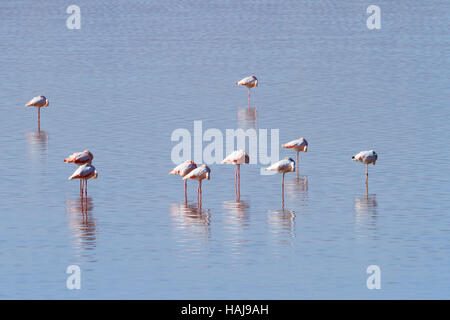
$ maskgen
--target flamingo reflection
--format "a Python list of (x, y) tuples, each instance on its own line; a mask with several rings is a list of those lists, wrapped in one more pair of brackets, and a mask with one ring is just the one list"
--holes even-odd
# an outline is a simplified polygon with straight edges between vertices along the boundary
[(81, 196), (77, 199), (70, 199), (66, 200), (66, 210), (68, 219), (68, 223), (72, 234), (74, 249), (78, 251), (82, 250), (84, 252), (78, 254), (79, 258), (84, 257), (88, 257), (91, 261), (95, 261), (94, 257), (92, 257), (92, 249), (96, 247), (96, 235), (97, 231), (96, 229), (97, 223), (91, 212), (94, 208), (93, 198), (89, 197), (85, 198)]
[(257, 118), (258, 120), (257, 108), (251, 107), (249, 108), (238, 108), (237, 113), (238, 124), (238, 128), (244, 129), (257, 128)]
[(27, 143), (29, 147), (30, 152), (33, 156), (48, 152), (48, 135), (47, 131), (30, 131), (26, 133), (26, 137)]
[(251, 241), (247, 232), (249, 225), (249, 202), (241, 200), (239, 201), (229, 200), (231, 201), (225, 201), (221, 204), (224, 210), (224, 215), (225, 231), (227, 231), (226, 245), (230, 248), (233, 257), (234, 256), (242, 254), (246, 244)]
[(223, 208), (226, 209), (227, 215), (227, 221), (231, 224), (240, 225), (244, 226), (248, 225), (249, 219), (249, 202), (242, 200), (236, 201), (230, 200), (232, 201), (223, 201)]
[(297, 201), (300, 206), (305, 206), (308, 196), (308, 180), (307, 176), (300, 176), (300, 177), (286, 181), (286, 191), (289, 196), (289, 198), (295, 201)]
[(377, 206), (378, 206), (376, 198), (376, 194), (367, 194), (363, 196), (358, 196), (354, 198), (354, 207), (356, 214), (356, 223), (359, 225), (365, 225), (374, 226), (374, 220), (377, 214)]
[(169, 207), (171, 219), (175, 226), (176, 234), (181, 237), (179, 244), (191, 253), (195, 253), (204, 249), (206, 245), (197, 243), (199, 240), (203, 241), (210, 237), (210, 225), (211, 215), (209, 209), (204, 210), (199, 208), (194, 204), (177, 204), (171, 203)]
[(280, 243), (285, 244), (291, 244), (292, 240), (295, 236), (295, 211), (282, 209), (283, 210), (268, 210), (268, 223), (271, 233), (278, 239)]

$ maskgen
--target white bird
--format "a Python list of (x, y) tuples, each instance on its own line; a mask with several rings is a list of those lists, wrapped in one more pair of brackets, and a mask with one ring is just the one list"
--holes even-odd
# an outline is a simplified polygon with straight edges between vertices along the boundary
[[(86, 150), (82, 152), (77, 152), (72, 154), (68, 157), (64, 159), (64, 162), (71, 163), (73, 163), (79, 166), (81, 166), (85, 164), (91, 164), (94, 157), (92, 153), (87, 150)], [(84, 182), (81, 178), (80, 180), (80, 194), (83, 194), (83, 190), (84, 186), (83, 187)]]
[(236, 165), (235, 178), (235, 189), (236, 201), (240, 201), (240, 165), (243, 164), (248, 164), (249, 162), (249, 157), (247, 153), (243, 150), (236, 150), (226, 157), (222, 162), (222, 164), (223, 164), (227, 163)]
[(97, 179), (98, 177), (98, 173), (94, 166), (93, 166), (89, 164), (85, 164), (77, 168), (74, 172), (67, 180), (80, 179), (84, 181), (85, 190), (84, 188), (86, 198), (87, 196), (87, 181), (90, 179)]
[(374, 166), (376, 162), (378, 157), (375, 151), (374, 150), (371, 150), (367, 151), (362, 151), (359, 153), (351, 157), (353, 161), (358, 161), (363, 163), (366, 164), (366, 185), (368, 182), (368, 165), (372, 163)]
[(284, 206), (284, 175), (289, 172), (295, 172), (295, 162), (292, 158), (286, 157), (286, 158), (277, 162), (273, 164), (264, 170), (271, 171), (275, 171), (279, 173), (282, 173), (282, 190), (283, 208)]
[[(187, 160), (186, 161), (180, 164), (173, 169), (169, 172), (169, 175), (179, 175), (183, 178), (193, 170), (197, 168), (197, 166), (193, 161)], [(185, 180), (185, 201), (187, 204), (187, 180)]]
[(291, 141), (282, 145), (283, 148), (291, 149), (297, 152), (297, 178), (299, 174), (299, 152), (307, 152), (308, 144), (307, 140), (305, 138), (301, 137), (301, 138), (294, 140)]
[(39, 108), (38, 109), (38, 131), (40, 131), (40, 108), (43, 107), (48, 107), (49, 103), (48, 99), (45, 96), (41, 95), (40, 96), (34, 97), (27, 103), (26, 104), (25, 106), (30, 106)]
[(183, 180), (192, 179), (197, 180), (199, 183), (197, 193), (198, 206), (201, 207), (202, 191), (201, 186), (202, 180), (206, 178), (208, 180), (210, 180), (210, 171), (211, 171), (209, 167), (205, 165), (200, 166), (202, 167), (197, 167), (197, 168), (193, 170), (185, 176), (184, 175)]
[(238, 85), (242, 85), (247, 87), (248, 89), (248, 108), (250, 108), (250, 89), (258, 86), (258, 82), (257, 78), (253, 75), (250, 76), (245, 78), (244, 78), (237, 82), (235, 83)]

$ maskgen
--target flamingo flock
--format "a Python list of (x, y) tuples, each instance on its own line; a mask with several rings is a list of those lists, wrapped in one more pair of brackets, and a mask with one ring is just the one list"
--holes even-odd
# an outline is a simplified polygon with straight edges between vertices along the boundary
[[(98, 179), (98, 173), (96, 169), (92, 164), (94, 157), (92, 153), (87, 150), (74, 153), (63, 160), (67, 163), (72, 163), (79, 166), (68, 179), (72, 180), (76, 179), (80, 180), (80, 197), (87, 197), (87, 184), (89, 179)], [(191, 160), (186, 160), (172, 169), (169, 173), (171, 175), (178, 175), (184, 180), (185, 202), (187, 205), (187, 180), (192, 179), (198, 181), (197, 196), (198, 207), (201, 208), (202, 198), (202, 181), (205, 179), (210, 180), (211, 176), (211, 169), (205, 164), (198, 166)], [(308, 148), (308, 143), (306, 139), (302, 137), (280, 145), (282, 148), (291, 149), (297, 153), (297, 161), (287, 157), (265, 168), (266, 171), (274, 171), (282, 174), (282, 189), (283, 209), (284, 207), (284, 186), (285, 174), (291, 172), (297, 172), (297, 180), (299, 172), (299, 152), (307, 152)], [(236, 150), (222, 160), (222, 164), (231, 164), (235, 165), (235, 192), (236, 202), (240, 202), (240, 165), (250, 163), (249, 155), (243, 150)], [(352, 160), (366, 164), (366, 189), (368, 182), (368, 167), (370, 163), (374, 165), (379, 157), (373, 149), (368, 151), (362, 151), (352, 157)], [(30, 107), (36, 107), (38, 110), (38, 128), (40, 132), (40, 108), (49, 106), (49, 100), (42, 94), (31, 99), (25, 106)], [(244, 86), (248, 88), (248, 106), (250, 109), (250, 89), (258, 86), (258, 80), (253, 74), (235, 83), (239, 86)]]
[[(282, 174), (282, 203), (284, 209), (284, 200), (285, 174), (291, 172), (297, 172), (297, 182), (299, 179), (299, 164), (300, 160), (299, 153), (308, 151), (308, 141), (303, 137), (281, 144), (282, 148), (294, 150), (297, 154), (297, 162), (289, 157), (276, 162), (264, 169), (267, 171), (274, 171)], [(176, 174), (181, 176), (185, 182), (185, 201), (187, 204), (187, 187), (186, 183), (187, 179), (195, 179), (199, 181), (199, 185), (197, 193), (197, 200), (200, 207), (201, 201), (201, 181), (205, 178), (210, 178), (210, 168), (204, 165), (198, 169), (192, 160), (187, 160), (171, 170), (169, 174)], [(235, 165), (235, 192), (236, 202), (240, 202), (240, 165), (250, 163), (249, 155), (243, 150), (236, 150), (229, 154), (226, 158), (222, 160), (221, 164), (231, 164)], [(374, 165), (377, 159), (377, 154), (372, 150), (368, 151), (363, 151), (352, 157), (353, 161), (359, 161), (367, 165), (366, 170), (366, 186), (368, 182), (368, 164), (372, 163)], [(258, 86), (258, 79), (253, 75), (241, 79), (241, 80), (235, 83), (239, 86), (244, 86), (248, 88), (248, 108), (250, 108), (250, 89)]]

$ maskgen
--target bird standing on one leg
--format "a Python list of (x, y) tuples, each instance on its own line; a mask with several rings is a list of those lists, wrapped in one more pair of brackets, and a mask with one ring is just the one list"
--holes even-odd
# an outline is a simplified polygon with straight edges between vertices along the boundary
[[(180, 164), (173, 169), (168, 173), (171, 175), (179, 175), (183, 178), (193, 170), (197, 168), (197, 166), (193, 161), (187, 160), (186, 161)], [(184, 181), (185, 197), (185, 202), (187, 205), (187, 180)]]
[(371, 162), (374, 166), (376, 162), (378, 157), (375, 151), (374, 150), (370, 150), (368, 151), (362, 151), (354, 156), (352, 156), (352, 160), (354, 161), (358, 161), (363, 163), (366, 164), (366, 185), (368, 182), (368, 166)]
[(236, 201), (240, 201), (240, 165), (243, 164), (248, 164), (249, 162), (249, 157), (247, 153), (243, 150), (238, 150), (233, 152), (225, 158), (222, 162), (223, 163), (227, 163), (234, 164), (236, 165), (235, 178), (235, 189)]
[(291, 172), (295, 172), (295, 162), (292, 158), (287, 157), (286, 158), (277, 162), (273, 164), (264, 170), (271, 171), (275, 171), (279, 173), (282, 173), (282, 205), (284, 209), (284, 177), (285, 173)]
[(190, 172), (190, 173), (183, 177), (183, 180), (192, 179), (196, 180), (199, 182), (197, 196), (198, 207), (201, 208), (202, 200), (202, 190), (201, 186), (202, 180), (206, 178), (208, 180), (210, 180), (210, 171), (211, 171), (209, 167), (205, 165), (200, 166), (202, 167), (198, 167)]
[(237, 85), (242, 85), (247, 87), (248, 89), (248, 109), (250, 109), (250, 89), (258, 86), (258, 82), (257, 78), (253, 75), (248, 77), (247, 77), (240, 80), (241, 81), (236, 82)]
[(40, 131), (40, 108), (43, 107), (48, 107), (49, 103), (48, 99), (45, 96), (41, 95), (31, 99), (25, 106), (30, 106), (39, 108), (38, 109), (38, 131)]
[(291, 141), (282, 145), (283, 149), (284, 148), (292, 149), (297, 152), (297, 179), (299, 179), (299, 152), (307, 152), (308, 144), (308, 143), (305, 138), (301, 137), (301, 138)]

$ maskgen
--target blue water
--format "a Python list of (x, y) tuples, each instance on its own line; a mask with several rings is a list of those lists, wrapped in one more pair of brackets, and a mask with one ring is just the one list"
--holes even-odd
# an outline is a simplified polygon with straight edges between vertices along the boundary
[[(450, 3), (446, 1), (300, 1), (98, 1), (76, 0), (81, 10), (81, 30), (69, 30), (66, 25), (68, 3), (61, 1), (0, 1), (1, 110), (0, 161), (0, 298), (61, 299), (335, 299), (450, 298), (449, 147), (449, 26)], [(210, 164), (212, 180), (203, 182), (202, 210), (197, 210), (195, 181), (188, 182), (188, 205), (184, 204), (183, 181), (167, 173), (176, 165), (171, 159), (173, 130), (185, 128), (194, 136), (194, 121), (202, 121), (204, 131), (244, 128), (279, 129), (279, 144), (301, 137), (308, 139), (309, 151), (301, 155), (299, 180), (294, 172), (286, 175), (284, 208), (281, 197), (281, 175), (260, 175), (261, 163), (241, 166), (241, 202), (234, 199), (234, 166)], [(76, 168), (62, 161), (70, 153), (90, 149), (100, 178), (89, 181), (87, 208), (80, 200), (77, 182), (66, 180)], [(379, 156), (376, 166), (370, 166), (368, 192), (364, 183), (365, 166), (351, 161), (351, 155), (373, 148)], [(23, 106), (31, 97), (44, 93), (51, 105), (41, 111), (41, 132), (37, 131), (36, 110)], [(251, 91), (251, 112), (247, 113), (247, 90), (233, 83), (253, 73), (259, 78), (259, 86)], [(368, 30), (366, 8), (373, 3), (381, 7), (381, 30)], [(378, 265), (381, 270), (381, 290), (369, 290), (366, 286), (368, 265)], [(69, 290), (66, 285), (68, 265), (81, 267), (81, 290)], [(297, 154), (279, 148), (279, 158)]]

